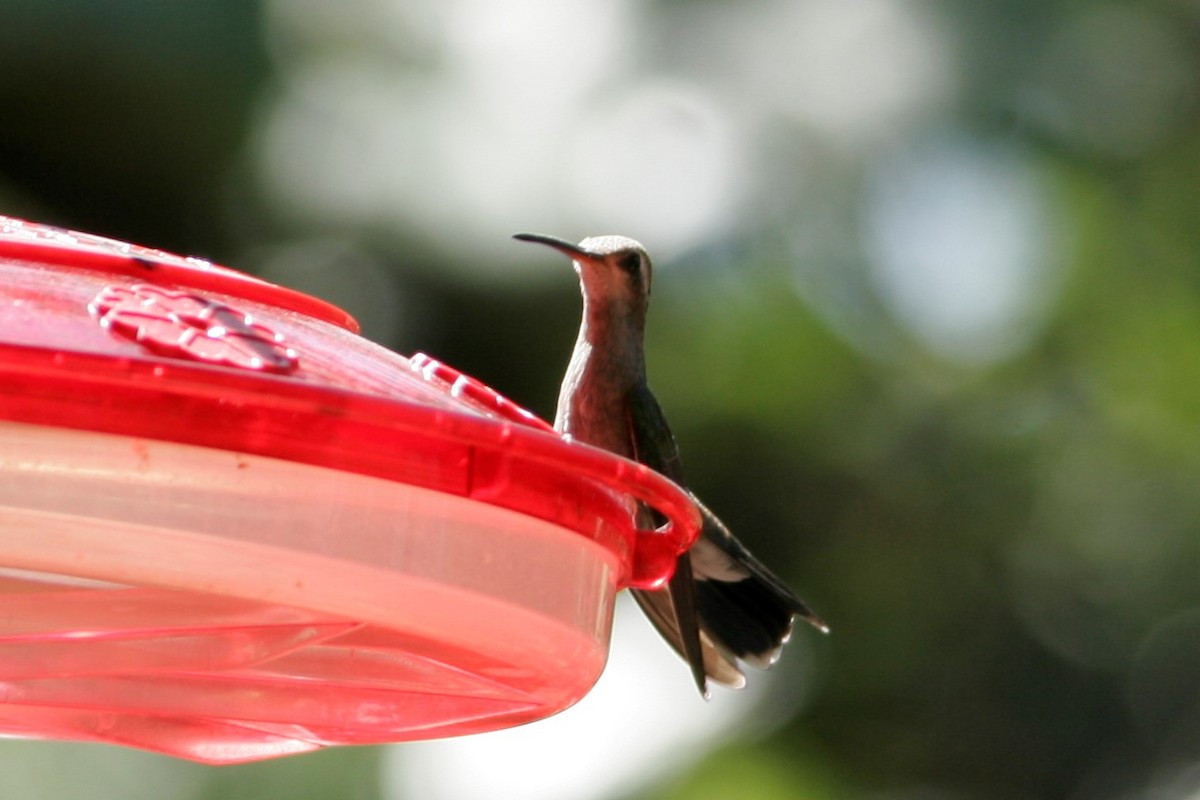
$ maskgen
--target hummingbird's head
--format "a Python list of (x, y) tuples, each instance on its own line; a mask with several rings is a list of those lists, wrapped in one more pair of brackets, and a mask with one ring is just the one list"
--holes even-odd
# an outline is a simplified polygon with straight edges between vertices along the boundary
[(639, 242), (627, 237), (615, 235), (588, 237), (576, 245), (554, 237), (538, 234), (521, 233), (514, 236), (518, 240), (544, 244), (570, 256), (581, 281), (585, 297), (592, 301), (623, 304), (633, 308), (644, 308), (648, 301), (651, 287), (652, 267), (648, 254)]

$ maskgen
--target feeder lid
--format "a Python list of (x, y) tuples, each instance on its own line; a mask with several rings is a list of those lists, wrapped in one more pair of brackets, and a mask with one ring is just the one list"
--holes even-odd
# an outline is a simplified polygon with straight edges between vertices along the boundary
[[(492, 730), (544, 717), (579, 700), (600, 674), (607, 652), (614, 593), (624, 586), (660, 586), (698, 530), (696, 511), (680, 488), (640, 465), (559, 437), (545, 423), (479, 382), (427, 356), (402, 357), (359, 337), (352, 317), (323, 301), (210, 264), (100, 237), (0, 217), (0, 657), (0, 734), (120, 743), (212, 763), (253, 760), (335, 744), (390, 742)], [(634, 500), (649, 503), (672, 521), (659, 532), (636, 532), (630, 514)]]

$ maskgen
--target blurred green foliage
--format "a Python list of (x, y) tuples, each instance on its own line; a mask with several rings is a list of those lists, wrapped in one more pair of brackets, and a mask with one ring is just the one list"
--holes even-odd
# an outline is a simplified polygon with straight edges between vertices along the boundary
[[(835, 634), (815, 645), (816, 679), (809, 705), (763, 739), (735, 742), (643, 796), (650, 798), (1187, 798), (1200, 787), (1200, 339), (1200, 138), (1195, 95), (1162, 89), (1161, 127), (1104, 139), (1104, 98), (1142, 80), (1138, 50), (1116, 52), (1126, 70), (1093, 92), (1087, 69), (1058, 74), (1088, 112), (1044, 119), (1033, 57), (1068, 16), (1088, 7), (1133, 9), (1168, 33), (1192, 74), (1200, 63), (1200, 13), (1194, 3), (1164, 1), (1118, 4), (1004, 2), (928, 8), (960, 60), (958, 100), (929, 118), (930, 129), (949, 125), (1026, 147), (1063, 204), (1052, 224), (1070, 244), (1061, 282), (1034, 336), (1010, 357), (984, 364), (956, 363), (923, 346), (877, 299), (857, 297), (867, 347), (796, 285), (792, 260), (843, 257), (850, 292), (864, 259), (852, 238), (844, 251), (778, 247), (785, 221), (823, 203), (831, 224), (852, 231), (857, 165), (835, 174), (843, 183), (762, 211), (762, 227), (730, 236), (724, 250), (687, 253), (657, 276), (648, 345), (652, 382), (673, 421), (694, 485), (763, 558), (774, 565), (831, 621)], [(0, 2), (0, 212), (83, 229), (254, 269), (265, 251), (312, 236), (342, 236), (387, 269), (407, 315), (383, 342), (401, 352), (430, 351), (549, 417), (576, 323), (576, 287), (565, 269), (541, 281), (473, 283), (429, 240), (381, 234), (376, 226), (294, 222), (258, 187), (249, 147), (276, 77), (260, 7), (232, 1), (170, 3)], [(221, 772), (183, 767), (170, 774), (181, 785), (153, 797), (377, 797), (372, 750), (310, 756)], [(0, 771), (4, 796), (59, 797), (57, 781), (93, 781), (96, 749), (17, 743), (0, 746), (0, 761), (15, 764), (44, 749), (90, 755), (58, 774)], [(705, 4), (656, 3), (661, 19)]]

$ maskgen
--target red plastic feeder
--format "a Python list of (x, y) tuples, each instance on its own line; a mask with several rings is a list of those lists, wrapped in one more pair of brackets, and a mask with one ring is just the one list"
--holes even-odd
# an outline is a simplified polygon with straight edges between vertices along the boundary
[[(567, 707), (588, 691), (606, 663), (614, 595), (622, 586), (658, 586), (697, 532), (696, 510), (677, 486), (637, 464), (559, 438), (547, 425), (481, 384), (425, 356), (402, 357), (359, 337), (354, 319), (322, 301), (205, 262), (0, 216), (0, 735), (119, 743), (211, 763), (250, 761), (338, 744), (391, 742), (487, 731), (541, 718)], [(650, 503), (672, 521), (657, 533), (636, 532), (630, 516), (634, 499)]]

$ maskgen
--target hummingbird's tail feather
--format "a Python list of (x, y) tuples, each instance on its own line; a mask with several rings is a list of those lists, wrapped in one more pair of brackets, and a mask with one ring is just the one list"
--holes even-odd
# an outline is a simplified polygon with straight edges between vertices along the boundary
[(719, 580), (698, 580), (696, 586), (697, 602), (704, 630), (732, 655), (764, 670), (775, 662), (792, 632), (794, 612), (790, 604), (773, 591), (769, 586), (753, 577), (734, 582)]
[(764, 670), (775, 662), (792, 632), (794, 619), (799, 616), (823, 632), (829, 632), (824, 621), (742, 545), (718, 518), (692, 494), (703, 521), (701, 536), (691, 550), (696, 584), (696, 602), (702, 633), (731, 660), (741, 660)]

